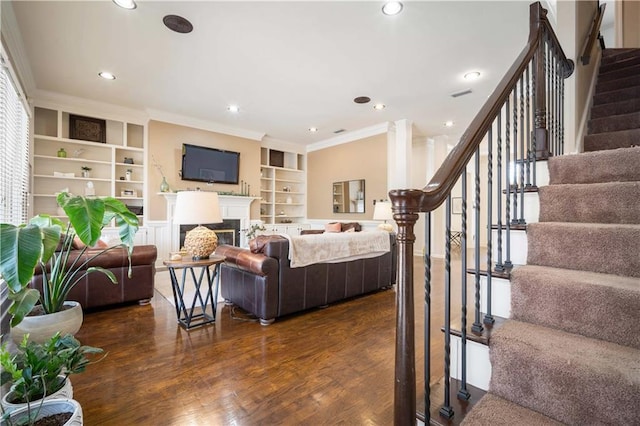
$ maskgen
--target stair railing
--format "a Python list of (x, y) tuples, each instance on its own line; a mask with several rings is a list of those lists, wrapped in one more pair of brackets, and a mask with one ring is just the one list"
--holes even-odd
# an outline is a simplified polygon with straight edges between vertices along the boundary
[(582, 65), (588, 65), (590, 61), (592, 49), (595, 44), (596, 40), (600, 40), (601, 48), (604, 49), (604, 40), (601, 34), (600, 35), (600, 30), (606, 7), (606, 3), (602, 3), (604, 4), (599, 5), (594, 14), (594, 18), (593, 18), (589, 33), (586, 40), (585, 45), (583, 49), (581, 57), (581, 61)]
[[(389, 191), (398, 228), (398, 265), (394, 405), (394, 421), (396, 425), (414, 424), (416, 419), (415, 315), (414, 310), (413, 279), (414, 227), (421, 211), (426, 213), (424, 262), (425, 316), (424, 355), (424, 420), (427, 425), (430, 419), (431, 336), (431, 270), (433, 210), (445, 203), (444, 230), (444, 364), (443, 373), (444, 398), (438, 410), (440, 416), (451, 418), (454, 414), (451, 401), (451, 359), (452, 281), (461, 281), (460, 322), (462, 367), (456, 374), (460, 381), (457, 398), (464, 401), (470, 398), (467, 382), (466, 350), (467, 334), (467, 279), (473, 277), (474, 313), (470, 333), (481, 333), (485, 325), (493, 322), (491, 299), (492, 276), (510, 271), (512, 265), (510, 247), (511, 229), (525, 226), (525, 192), (536, 188), (535, 162), (553, 155), (562, 155), (564, 148), (564, 80), (573, 73), (573, 62), (566, 57), (540, 3), (530, 5), (530, 32), (526, 46), (426, 187), (421, 190), (403, 189)], [(452, 273), (452, 221), (459, 221), (460, 230), (459, 249), (460, 253), (459, 272)], [(480, 294), (482, 274), (486, 282), (485, 310), (482, 316)], [(452, 219), (452, 192), (459, 191), (456, 215)], [(471, 170), (475, 174), (472, 182), (473, 196), (469, 197), (467, 173)], [(482, 240), (486, 240), (486, 255), (482, 253)], [(473, 259), (468, 261), (467, 252), (472, 247)]]

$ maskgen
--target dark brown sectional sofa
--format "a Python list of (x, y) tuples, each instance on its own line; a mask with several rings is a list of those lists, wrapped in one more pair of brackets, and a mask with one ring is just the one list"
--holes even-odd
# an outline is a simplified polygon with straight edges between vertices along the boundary
[(292, 269), (288, 258), (289, 242), (285, 237), (271, 238), (260, 247), (261, 253), (254, 253), (250, 250), (221, 244), (217, 249), (215, 254), (225, 256), (225, 263), (221, 265), (221, 294), (225, 300), (236, 305), (258, 317), (262, 325), (269, 325), (278, 317), (316, 307), (324, 306), (341, 300), (391, 287), (396, 282), (397, 250), (395, 234), (389, 234), (391, 251), (377, 257), (334, 263), (320, 263)]

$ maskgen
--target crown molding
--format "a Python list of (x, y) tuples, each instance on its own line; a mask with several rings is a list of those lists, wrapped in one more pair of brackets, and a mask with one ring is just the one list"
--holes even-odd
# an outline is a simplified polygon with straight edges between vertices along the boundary
[(4, 41), (14, 69), (27, 96), (30, 96), (36, 89), (36, 85), (25, 50), (23, 41), (15, 16), (11, 2), (5, 1), (1, 1), (0, 25), (2, 37)]
[(130, 108), (89, 99), (82, 98), (50, 91), (36, 90), (33, 97), (34, 105), (40, 107), (47, 108), (60, 109), (70, 113), (82, 115), (95, 115), (109, 119), (126, 122), (130, 122), (138, 124), (145, 124), (149, 119), (148, 114), (143, 110)]
[(245, 129), (237, 128), (206, 120), (199, 119), (154, 109), (145, 109), (150, 119), (190, 127), (243, 138), (261, 142), (265, 136), (265, 132), (258, 132)]
[(314, 143), (307, 146), (307, 152), (311, 152), (351, 142), (373, 136), (386, 133), (392, 128), (389, 122), (382, 123), (357, 130), (348, 132), (335, 137)]
[(290, 152), (294, 152), (300, 154), (304, 154), (306, 151), (305, 146), (282, 140), (277, 139), (269, 136), (265, 136), (262, 141), (262, 147), (280, 150)]

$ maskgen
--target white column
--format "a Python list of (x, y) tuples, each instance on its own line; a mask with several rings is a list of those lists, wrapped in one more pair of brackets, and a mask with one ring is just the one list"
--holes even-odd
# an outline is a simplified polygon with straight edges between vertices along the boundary
[(387, 186), (388, 190), (395, 189), (407, 189), (411, 188), (411, 168), (412, 146), (412, 121), (405, 119), (394, 122), (393, 128), (388, 132), (387, 155), (388, 159), (387, 178)]

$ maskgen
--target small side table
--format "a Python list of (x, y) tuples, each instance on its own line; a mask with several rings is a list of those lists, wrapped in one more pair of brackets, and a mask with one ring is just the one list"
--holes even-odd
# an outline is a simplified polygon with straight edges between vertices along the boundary
[[(187, 330), (199, 326), (215, 322), (216, 316), (216, 308), (219, 286), (219, 278), (218, 274), (219, 266), (226, 259), (222, 256), (212, 255), (209, 259), (199, 260), (192, 260), (189, 258), (184, 258), (180, 260), (166, 260), (162, 262), (168, 269), (170, 274), (177, 318), (178, 323)], [(185, 303), (184, 297), (185, 287), (185, 283), (189, 274), (195, 287), (195, 293), (189, 308)], [(204, 300), (201, 291), (202, 281), (206, 274), (206, 281), (207, 291)], [(181, 283), (179, 283), (176, 274), (176, 269), (183, 269)], [(200, 312), (196, 313), (196, 305), (199, 301), (199, 306)], [(198, 277), (196, 275), (196, 269), (200, 269)], [(211, 306), (210, 310), (208, 307), (209, 303)], [(215, 293), (214, 290), (214, 280), (215, 282)]]

